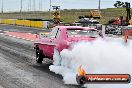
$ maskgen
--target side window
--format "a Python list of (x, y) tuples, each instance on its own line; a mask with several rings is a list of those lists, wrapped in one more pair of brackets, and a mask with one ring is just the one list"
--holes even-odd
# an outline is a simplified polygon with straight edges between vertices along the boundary
[(52, 30), (48, 37), (49, 38), (56, 38), (58, 30), (58, 28), (56, 28)]

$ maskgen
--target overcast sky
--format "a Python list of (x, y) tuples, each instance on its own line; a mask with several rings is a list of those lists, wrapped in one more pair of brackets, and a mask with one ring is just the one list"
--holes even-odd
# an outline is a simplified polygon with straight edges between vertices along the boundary
[[(52, 2), (53, 7), (54, 5), (58, 5), (61, 6), (61, 9), (94, 9), (98, 8), (98, 1), (100, 0), (51, 0)], [(4, 4), (4, 11), (20, 11), (21, 4), (21, 0), (3, 0)], [(50, 0), (35, 0), (35, 10), (41, 10), (45, 11), (49, 10), (49, 6), (50, 8), (49, 4)], [(114, 3), (118, 0), (101, 0), (101, 8), (112, 8)], [(34, 0), (31, 0), (31, 4), (30, 2), (29, 4), (30, 0), (23, 0), (23, 10), (26, 11), (29, 9), (34, 10), (33, 3)], [(120, 0), (122, 1), (126, 1), (131, 3), (132, 5), (132, 0)], [(1, 4), (0, 2), (0, 9), (2, 5)], [(2, 0), (0, 0), (1, 3)], [(40, 3), (41, 1), (41, 5)]]

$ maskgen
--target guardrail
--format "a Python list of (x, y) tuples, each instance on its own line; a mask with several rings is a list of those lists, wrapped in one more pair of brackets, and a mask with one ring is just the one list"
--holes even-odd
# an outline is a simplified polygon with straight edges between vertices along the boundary
[(0, 24), (5, 24), (12, 25), (23, 26), (37, 28), (47, 28), (47, 23), (43, 21), (37, 21), (25, 20), (11, 19), (0, 19)]

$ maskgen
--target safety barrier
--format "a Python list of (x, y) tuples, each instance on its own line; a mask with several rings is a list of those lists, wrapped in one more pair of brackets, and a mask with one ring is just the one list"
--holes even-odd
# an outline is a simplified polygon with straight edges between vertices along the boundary
[(0, 22), (1, 24), (5, 24), (14, 25), (15, 24), (15, 20), (13, 19), (1, 19)]
[[(0, 19), (0, 24), (4, 24), (13, 25), (24, 26), (29, 27), (40, 28), (44, 28), (47, 27), (43, 24), (46, 22), (42, 21), (37, 21), (25, 20), (11, 19)], [(47, 24), (46, 23), (46, 25), (47, 25)]]

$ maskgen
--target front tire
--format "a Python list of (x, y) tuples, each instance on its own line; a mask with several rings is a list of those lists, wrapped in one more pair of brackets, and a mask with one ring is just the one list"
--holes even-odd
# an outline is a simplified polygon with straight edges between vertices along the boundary
[(42, 50), (39, 50), (39, 48), (36, 48), (36, 62), (38, 63), (42, 63), (43, 59), (43, 54)]

